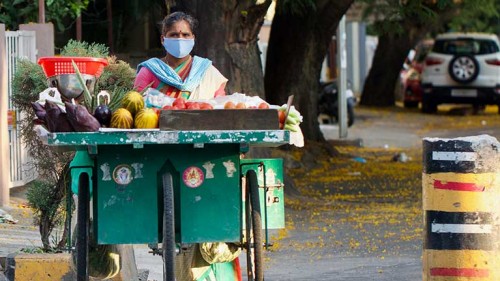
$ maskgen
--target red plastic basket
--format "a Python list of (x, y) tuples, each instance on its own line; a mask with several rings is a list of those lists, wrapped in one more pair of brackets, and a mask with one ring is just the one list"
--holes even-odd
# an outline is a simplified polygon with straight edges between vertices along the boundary
[(38, 63), (43, 69), (47, 78), (57, 75), (64, 74), (74, 74), (75, 72), (72, 62), (73, 60), (78, 68), (81, 74), (93, 75), (97, 78), (100, 76), (104, 68), (108, 64), (107, 60), (103, 58), (83, 57), (43, 57), (38, 60)]

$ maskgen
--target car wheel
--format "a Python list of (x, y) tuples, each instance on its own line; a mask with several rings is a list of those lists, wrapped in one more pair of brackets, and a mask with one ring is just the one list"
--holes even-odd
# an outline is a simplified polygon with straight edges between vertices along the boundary
[(450, 75), (453, 80), (459, 83), (469, 83), (475, 80), (479, 73), (479, 65), (477, 61), (473, 56), (467, 55), (460, 55), (453, 58), (450, 62), (449, 66), (448, 71)]
[(424, 113), (436, 113), (437, 111), (437, 103), (434, 101), (430, 95), (423, 95), (422, 100), (422, 106), (421, 111)]

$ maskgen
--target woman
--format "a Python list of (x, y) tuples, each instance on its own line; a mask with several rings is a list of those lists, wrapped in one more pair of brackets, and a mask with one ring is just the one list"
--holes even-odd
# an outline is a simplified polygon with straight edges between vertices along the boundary
[(171, 97), (183, 97), (187, 99), (209, 99), (218, 96), (225, 95), (224, 89), (228, 80), (213, 66), (211, 61), (205, 58), (190, 55), (195, 42), (195, 36), (193, 32), (198, 22), (191, 16), (182, 12), (175, 12), (164, 18), (162, 25), (162, 29), (161, 42), (166, 51), (166, 56), (162, 58), (152, 58), (138, 65), (137, 74), (134, 84), (134, 88), (141, 92), (145, 87), (150, 86), (158, 90)]
[[(140, 91), (149, 86), (154, 88), (171, 97), (182, 97), (186, 99), (208, 99), (225, 95), (225, 86), (228, 80), (213, 66), (210, 60), (196, 56), (192, 57), (190, 53), (194, 45), (194, 32), (197, 22), (193, 17), (183, 12), (176, 12), (169, 15), (163, 20), (161, 41), (166, 51), (166, 56), (161, 59), (152, 58), (138, 65), (137, 74), (134, 84), (134, 89)], [(177, 281), (203, 281), (207, 280), (230, 281), (241, 280), (241, 272), (238, 257), (240, 249), (231, 244), (221, 243), (204, 243), (192, 245), (176, 256), (175, 272)]]

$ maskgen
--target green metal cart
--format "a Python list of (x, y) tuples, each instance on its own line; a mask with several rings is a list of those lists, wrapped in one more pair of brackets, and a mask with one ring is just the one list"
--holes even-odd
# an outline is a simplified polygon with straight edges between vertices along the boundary
[(174, 280), (174, 256), (183, 248), (178, 245), (207, 242), (226, 242), (235, 243), (247, 250), (247, 263), (249, 280), (263, 280), (262, 259), (263, 246), (268, 244), (267, 229), (284, 228), (283, 171), (281, 159), (249, 159), (241, 157), (251, 146), (274, 147), (289, 143), (289, 132), (284, 130), (184, 131), (137, 130), (122, 131), (117, 130), (102, 132), (49, 133), (44, 141), (49, 145), (78, 152), (71, 164), (72, 191), (78, 194), (76, 243), (77, 280), (88, 280), (88, 250), (90, 213), (92, 213), (95, 239), (98, 244), (153, 244), (162, 243), (161, 251), (164, 263), (164, 280)]

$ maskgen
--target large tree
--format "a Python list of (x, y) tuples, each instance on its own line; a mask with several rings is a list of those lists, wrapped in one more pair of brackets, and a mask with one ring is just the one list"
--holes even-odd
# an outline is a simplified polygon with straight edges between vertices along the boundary
[(168, 0), (169, 7), (188, 12), (192, 14), (199, 20), (200, 24), (196, 33), (196, 41), (194, 53), (211, 59), (222, 74), (229, 78), (227, 89), (229, 93), (237, 92), (264, 97), (263, 76), (260, 54), (257, 43), (258, 35), (268, 9), (273, 0), (257, 1), (258, 0), (249, 1), (226, 0), (222, 1), (190, 0), (178, 1)]
[(309, 140), (323, 140), (323, 136), (319, 128), (317, 117), (317, 105), (319, 81), (322, 64), (332, 37), (335, 33), (339, 22), (354, 0), (277, 0), (276, 7), (276, 13), (274, 17), (268, 46), (266, 63), (265, 88), (267, 101), (273, 104), (283, 104), (289, 95), (294, 95), (295, 105), (305, 118), (301, 126), (305, 138)]
[(437, 27), (435, 14), (430, 10), (419, 0), (403, 2), (398, 0), (389, 0), (387, 1), (373, 1), (367, 10), (371, 15), (377, 19), (373, 25), (374, 29), (379, 36), (378, 45), (374, 55), (371, 68), (365, 81), (360, 104), (364, 105), (377, 106), (391, 106), (395, 104), (395, 100), (394, 89), (399, 76), (400, 71), (409, 51), (433, 28)]

